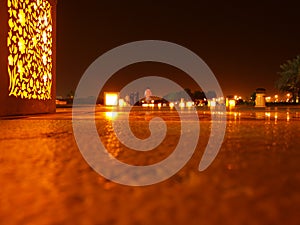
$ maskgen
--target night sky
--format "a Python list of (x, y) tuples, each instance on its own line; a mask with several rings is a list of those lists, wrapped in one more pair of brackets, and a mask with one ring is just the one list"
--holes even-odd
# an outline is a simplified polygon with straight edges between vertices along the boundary
[[(204, 60), (215, 74), (222, 88), (225, 95), (234, 94), (245, 96), (250, 96), (256, 88), (263, 87), (267, 89), (267, 94), (272, 95), (277, 92), (274, 84), (278, 77), (279, 65), (300, 53), (300, 1), (271, 0), (261, 1), (165, 1), (144, 0), (134, 1), (111, 1), (91, 0), (87, 1), (59, 0), (57, 13), (57, 96), (65, 96), (71, 91), (75, 91), (77, 84), (84, 72), (95, 59), (110, 49), (129, 42), (141, 40), (161, 40), (173, 42), (183, 46), (194, 52)], [(158, 63), (140, 63), (121, 70), (109, 81), (105, 88), (109, 90), (117, 90), (130, 81), (138, 77), (155, 75), (170, 78), (183, 87), (198, 89), (192, 80), (187, 79), (187, 75), (175, 68)]]

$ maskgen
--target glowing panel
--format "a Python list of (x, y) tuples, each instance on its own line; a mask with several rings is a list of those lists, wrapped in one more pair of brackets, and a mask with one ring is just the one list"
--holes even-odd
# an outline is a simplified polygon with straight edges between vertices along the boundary
[(9, 18), (8, 22), (9, 28), (7, 40), (7, 46), (9, 50), (8, 63), (9, 87), (9, 96), (13, 96), (24, 99), (33, 99), (44, 100), (51, 99), (52, 75), (52, 27), (51, 6), (49, 2), (45, 0), (8, 0), (7, 2)]
[(112, 106), (117, 106), (118, 104), (118, 93), (106, 93), (104, 94), (105, 96), (105, 105)]
[(229, 101), (229, 107), (235, 107), (236, 103), (236, 100), (232, 99), (230, 100)]

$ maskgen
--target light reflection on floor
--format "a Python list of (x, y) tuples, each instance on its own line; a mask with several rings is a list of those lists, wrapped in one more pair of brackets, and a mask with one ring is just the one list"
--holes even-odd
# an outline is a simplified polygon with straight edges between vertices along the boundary
[[(300, 108), (268, 108), (264, 109), (246, 108), (237, 108), (227, 112), (227, 125), (225, 138), (219, 154), (211, 166), (202, 173), (197, 172), (198, 165), (210, 134), (211, 119), (210, 110), (198, 110), (201, 129), (199, 143), (194, 155), (187, 165), (175, 175), (166, 181), (153, 186), (138, 188), (123, 186), (110, 182), (94, 172), (84, 160), (77, 147), (73, 136), (71, 109), (59, 109), (57, 114), (1, 118), (0, 123), (1, 134), (0, 139), (0, 222), (7, 225), (24, 224), (118, 224), (122, 225), (141, 224), (226, 224), (230, 225), (249, 224), (299, 224), (300, 184), (300, 156), (299, 152), (300, 140)], [(175, 111), (161, 110), (134, 110), (130, 122), (134, 133), (141, 138), (147, 137), (147, 123), (155, 116), (162, 116), (168, 126), (167, 139), (158, 150), (145, 155), (132, 152), (120, 145), (113, 133), (111, 123), (114, 118), (125, 118), (126, 112), (117, 112), (105, 107), (97, 107), (96, 122), (100, 138), (105, 141), (113, 156), (125, 161), (140, 164), (150, 164), (166, 157), (177, 142), (180, 129), (179, 118)], [(93, 113), (82, 108), (82, 119), (92, 118)]]

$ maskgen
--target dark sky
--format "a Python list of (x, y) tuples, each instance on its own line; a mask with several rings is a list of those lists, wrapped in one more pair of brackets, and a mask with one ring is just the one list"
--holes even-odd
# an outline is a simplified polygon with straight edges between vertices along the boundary
[[(57, 31), (57, 95), (66, 96), (71, 90), (75, 90), (79, 80), (89, 65), (98, 57), (107, 51), (120, 45), (133, 41), (154, 39), (173, 42), (183, 46), (193, 51), (205, 61), (215, 74), (222, 88), (225, 95), (232, 94), (248, 96), (258, 87), (264, 87), (270, 95), (275, 94), (274, 84), (278, 77), (279, 65), (300, 53), (300, 1), (277, 0), (255, 1), (166, 1), (143, 0), (135, 1), (113, 1), (92, 0), (86, 1), (58, 0)], [(145, 63), (145, 65), (133, 65), (120, 71), (109, 84), (107, 88), (118, 88), (137, 76), (154, 75), (165, 76), (174, 80), (184, 87), (196, 88), (190, 80), (184, 78), (181, 72), (173, 68), (163, 65)]]

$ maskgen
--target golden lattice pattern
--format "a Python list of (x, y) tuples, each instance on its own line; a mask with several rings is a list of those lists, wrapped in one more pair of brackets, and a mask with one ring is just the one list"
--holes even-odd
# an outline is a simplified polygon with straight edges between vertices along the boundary
[(49, 2), (45, 0), (7, 0), (9, 18), (8, 22), (9, 28), (7, 44), (9, 50), (8, 63), (8, 72), (10, 80), (9, 87), (9, 96), (13, 96), (28, 99), (37, 99), (42, 100), (51, 99), (52, 73), (52, 27), (51, 6)]

